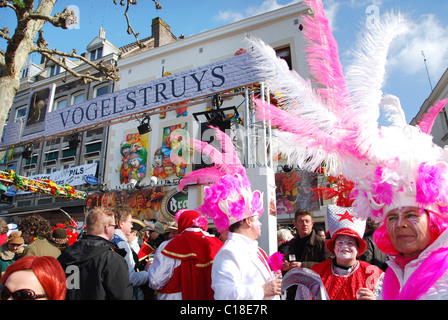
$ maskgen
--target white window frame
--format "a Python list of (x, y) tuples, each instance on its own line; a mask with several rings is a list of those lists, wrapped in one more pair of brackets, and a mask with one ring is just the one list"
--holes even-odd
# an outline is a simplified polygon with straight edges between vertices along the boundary
[(96, 49), (91, 51), (90, 54), (90, 60), (92, 61), (103, 57), (103, 47), (100, 47)]
[[(23, 106), (16, 108), (15, 121), (16, 122), (20, 120), (21, 122), (21, 120), (25, 120), (27, 115), (27, 105), (26, 105), (24, 106)], [(18, 115), (20, 110), (25, 110), (25, 112), (23, 116), (20, 116)]]
[(66, 103), (65, 107), (60, 108), (66, 108), (68, 105), (68, 97), (66, 96), (62, 97), (61, 97), (56, 100), (53, 105), (53, 111), (60, 109), (58, 107), (58, 104), (63, 101), (67, 102)]
[[(109, 92), (109, 85), (107, 84), (103, 85), (100, 85), (95, 88), (95, 97), (96, 97), (110, 93)], [(98, 90), (102, 89), (105, 88), (107, 89), (107, 92), (103, 94), (99, 95), (98, 94)]]
[[(74, 93), (71, 98), (71, 105), (85, 101), (85, 92), (83, 91), (79, 91), (75, 93)], [(75, 99), (80, 96), (82, 95), (83, 96), (83, 100), (75, 103)]]
[(60, 73), (61, 71), (61, 67), (58, 65), (54, 65), (49, 68), (49, 77), (55, 76), (56, 75)]

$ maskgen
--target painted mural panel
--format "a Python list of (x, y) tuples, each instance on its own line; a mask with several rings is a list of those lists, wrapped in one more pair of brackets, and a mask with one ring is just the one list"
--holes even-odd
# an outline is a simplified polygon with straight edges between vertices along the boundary
[(183, 122), (178, 124), (164, 127), (162, 129), (158, 146), (153, 156), (153, 167), (151, 173), (151, 175), (159, 179), (165, 179), (170, 177), (181, 178), (186, 174), (187, 165), (189, 162), (190, 151), (187, 143), (189, 139), (188, 126), (188, 122)]
[(307, 209), (313, 211), (319, 210), (320, 206), (318, 199), (314, 199), (315, 193), (313, 189), (317, 188), (317, 174), (304, 171), (293, 171), (285, 173), (275, 173), (276, 195), (276, 201), (277, 215), (290, 214), (294, 214), (297, 209)]
[(146, 176), (146, 171), (148, 143), (148, 134), (140, 135), (138, 132), (133, 134), (128, 134), (125, 140), (121, 142), (120, 148), (120, 152), (122, 157), (121, 162), (119, 169), (120, 175), (120, 184), (126, 184), (133, 180), (140, 181)]
[(99, 206), (107, 207), (111, 208), (116, 205), (121, 204), (127, 204), (133, 208), (133, 217), (142, 220), (156, 220), (162, 222), (169, 222), (174, 221), (175, 214), (178, 210), (186, 208), (188, 193), (178, 191), (176, 186), (165, 186), (159, 187), (125, 190), (116, 190), (108, 192), (91, 194), (87, 197), (86, 210), (87, 211)]

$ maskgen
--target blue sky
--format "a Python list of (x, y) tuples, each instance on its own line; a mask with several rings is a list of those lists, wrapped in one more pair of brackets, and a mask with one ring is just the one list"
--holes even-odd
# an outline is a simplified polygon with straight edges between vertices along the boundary
[[(411, 25), (407, 34), (397, 38), (390, 50), (385, 83), (383, 87), (384, 93), (392, 94), (399, 97), (408, 122), (412, 120), (431, 91), (422, 51), (425, 55), (431, 83), (435, 86), (448, 65), (448, 23), (446, 17), (448, 13), (448, 0), (322, 0), (331, 23), (334, 34), (339, 46), (341, 60), (344, 66), (350, 62), (350, 50), (353, 49), (358, 32), (368, 18), (367, 12), (373, 10), (380, 15), (391, 10), (399, 11), (406, 15)], [(140, 39), (151, 35), (151, 19), (158, 16), (167, 22), (176, 36), (183, 34), (187, 37), (196, 34), (293, 3), (301, 1), (283, 0), (228, 0), (224, 1), (208, 0), (159, 0), (164, 9), (156, 11), (151, 0), (139, 0), (137, 6), (132, 6), (129, 14), (134, 31), (140, 32)], [(53, 13), (62, 11), (64, 7), (74, 4), (79, 7), (79, 29), (57, 30), (49, 26), (44, 27), (44, 36), (52, 48), (71, 52), (74, 47), (78, 53), (85, 52), (85, 48), (98, 33), (101, 26), (106, 30), (106, 38), (119, 47), (133, 41), (133, 37), (126, 33), (126, 25), (123, 13), (125, 8), (114, 4), (112, 0), (79, 1), (69, 0), (59, 0)], [(9, 25), (13, 15), (10, 10), (0, 9), (0, 26)], [(0, 40), (0, 50), (5, 48), (4, 42)]]

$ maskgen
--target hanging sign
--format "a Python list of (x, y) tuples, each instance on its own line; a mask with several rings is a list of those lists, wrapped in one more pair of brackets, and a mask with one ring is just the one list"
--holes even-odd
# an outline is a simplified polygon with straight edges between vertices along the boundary
[(73, 186), (83, 185), (86, 181), (86, 177), (91, 176), (91, 177), (95, 176), (97, 168), (97, 163), (93, 163), (91, 164), (83, 165), (62, 170), (53, 172), (48, 174), (41, 174), (30, 176), (30, 178), (35, 179), (46, 179), (54, 181), (57, 184), (62, 185), (67, 184)]

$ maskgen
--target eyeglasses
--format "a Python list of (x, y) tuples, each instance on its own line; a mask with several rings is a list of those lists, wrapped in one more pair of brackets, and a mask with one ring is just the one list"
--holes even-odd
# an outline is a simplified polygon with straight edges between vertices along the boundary
[(11, 292), (6, 286), (2, 285), (0, 285), (0, 300), (7, 300), (11, 297), (15, 300), (34, 300), (49, 297), (45, 294), (35, 294), (34, 290), (28, 289), (21, 289), (14, 292)]

